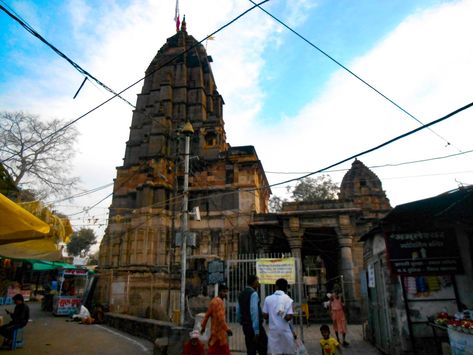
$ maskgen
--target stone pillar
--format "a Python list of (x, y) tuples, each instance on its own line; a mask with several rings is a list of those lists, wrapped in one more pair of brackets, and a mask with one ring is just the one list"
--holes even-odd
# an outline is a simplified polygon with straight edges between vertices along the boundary
[(301, 257), (301, 252), (303, 240), (304, 229), (300, 227), (300, 222), (298, 217), (290, 217), (289, 220), (284, 221), (283, 230), (286, 236), (290, 246), (293, 257)]
[(348, 320), (352, 322), (359, 322), (361, 318), (361, 310), (359, 301), (355, 299), (355, 287), (354, 267), (352, 251), (353, 237), (350, 235), (339, 231), (338, 240), (340, 247), (340, 260), (339, 264), (340, 272), (343, 277), (343, 289), (347, 313)]
[(354, 279), (353, 267), (352, 246), (352, 236), (339, 235), (338, 240), (340, 247), (340, 272), (343, 277), (343, 285), (345, 296), (345, 301), (350, 301), (354, 299), (354, 289), (353, 285)]

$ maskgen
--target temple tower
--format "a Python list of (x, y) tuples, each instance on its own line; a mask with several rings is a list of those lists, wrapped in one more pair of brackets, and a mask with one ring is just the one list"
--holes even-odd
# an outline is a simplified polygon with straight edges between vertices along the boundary
[(223, 98), (218, 92), (211, 68), (212, 58), (207, 55), (205, 48), (187, 33), (184, 21), (180, 30), (161, 47), (146, 71), (146, 77), (133, 114), (123, 165), (118, 167), (114, 186), (109, 223), (100, 247), (99, 265), (101, 276), (98, 291), (100, 300), (109, 304), (114, 311), (155, 318), (164, 318), (172, 310), (178, 308), (179, 282), (179, 248), (175, 244), (175, 236), (181, 226), (184, 138), (179, 132), (187, 120), (193, 125), (194, 133), (191, 137), (189, 186), (189, 210), (199, 206), (201, 221), (189, 220), (189, 229), (196, 234), (196, 245), (189, 249), (188, 294), (205, 291), (205, 279), (202, 272), (207, 261), (213, 258), (228, 258), (245, 251), (249, 236), (248, 222), (254, 213), (265, 213), (270, 192), (264, 170), (253, 146), (231, 147), (226, 140), (223, 117)]

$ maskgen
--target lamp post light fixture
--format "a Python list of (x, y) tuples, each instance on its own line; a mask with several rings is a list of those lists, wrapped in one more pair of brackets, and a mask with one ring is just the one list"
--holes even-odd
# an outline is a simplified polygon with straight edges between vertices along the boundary
[(184, 173), (183, 197), (182, 210), (181, 237), (181, 273), (180, 308), (180, 325), (183, 326), (185, 319), (185, 299), (186, 277), (187, 242), (188, 228), (188, 198), (189, 190), (188, 192), (189, 178), (189, 165), (190, 143), (190, 137), (194, 132), (192, 124), (187, 120), (180, 132), (185, 135)]

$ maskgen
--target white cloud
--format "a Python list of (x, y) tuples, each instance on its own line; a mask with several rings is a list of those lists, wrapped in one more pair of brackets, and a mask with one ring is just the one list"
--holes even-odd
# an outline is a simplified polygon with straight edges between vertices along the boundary
[[(348, 65), (351, 69), (416, 116), (425, 123), (442, 116), (471, 101), (473, 85), (471, 63), (473, 59), (473, 45), (468, 38), (473, 26), (467, 15), (473, 11), (471, 0), (438, 6), (428, 11), (418, 13), (408, 18), (371, 51)], [(338, 70), (326, 84), (322, 95), (305, 105), (295, 117), (287, 117), (276, 126), (255, 128), (238, 140), (256, 142), (259, 156), (267, 170), (304, 171), (313, 171), (331, 164), (376, 145), (418, 126), (416, 122), (342, 70)], [(472, 175), (461, 174), (411, 179), (408, 184), (400, 179), (390, 180), (393, 175), (398, 177), (466, 170), (458, 167), (471, 166), (472, 158), (462, 157), (433, 163), (418, 164), (407, 167), (392, 169), (377, 169), (376, 172), (384, 182), (384, 188), (394, 204), (431, 196), (457, 186), (455, 178), (473, 183)], [(400, 162), (455, 153), (457, 149), (445, 146), (445, 142), (426, 130), (360, 159), (368, 165)], [(473, 128), (467, 117), (472, 115), (471, 110), (432, 128), (464, 151), (472, 148), (468, 134)], [(272, 182), (283, 180), (285, 176), (271, 177)]]

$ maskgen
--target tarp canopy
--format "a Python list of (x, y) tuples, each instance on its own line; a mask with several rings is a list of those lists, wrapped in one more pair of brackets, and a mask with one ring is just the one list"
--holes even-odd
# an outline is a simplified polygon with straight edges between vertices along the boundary
[(56, 261), (50, 262), (52, 261), (41, 260), (28, 259), (24, 260), (32, 264), (33, 271), (45, 271), (52, 270), (60, 268), (69, 269), (73, 269), (77, 268), (74, 265), (63, 262)]
[(10, 243), (42, 238), (50, 232), (50, 226), (37, 217), (6, 197), (2, 194), (0, 194), (0, 244)]

